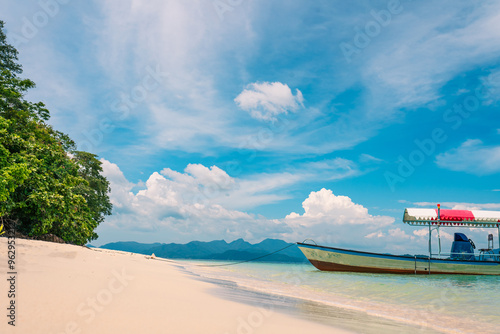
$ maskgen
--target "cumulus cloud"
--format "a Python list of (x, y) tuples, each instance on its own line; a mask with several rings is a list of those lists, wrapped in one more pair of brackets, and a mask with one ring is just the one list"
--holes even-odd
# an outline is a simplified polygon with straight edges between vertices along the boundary
[[(241, 238), (255, 243), (266, 238), (276, 238), (294, 242), (310, 238), (323, 245), (380, 252), (405, 253), (421, 253), (426, 251), (428, 229), (415, 229), (406, 225), (394, 226), (394, 217), (370, 214), (368, 209), (347, 196), (335, 195), (329, 188), (311, 192), (302, 203), (303, 213), (292, 212), (283, 218), (271, 219), (245, 211), (263, 204), (276, 203), (289, 197), (275, 193), (281, 188), (302, 180), (305, 175), (287, 173), (258, 175), (244, 179), (233, 178), (222, 169), (216, 166), (207, 167), (200, 164), (190, 164), (181, 172), (166, 168), (159, 172), (153, 172), (144, 183), (135, 184), (127, 180), (118, 166), (102, 158), (103, 174), (111, 183), (111, 200), (114, 206), (113, 214), (99, 228), (98, 234), (104, 229), (107, 235), (103, 238), (108, 242), (122, 240), (173, 242), (187, 242), (193, 240), (205, 240), (224, 239), (228, 241)], [(484, 204), (444, 202), (442, 206), (456, 208), (494, 209), (500, 208), (499, 204)], [(453, 230), (441, 231), (442, 241), (452, 242)], [(485, 238), (482, 231), (471, 231), (468, 235), (479, 242)], [(413, 203), (418, 206), (431, 206), (435, 203)], [(437, 247), (436, 233), (433, 233), (433, 248)], [(114, 234), (120, 235), (119, 239), (111, 239)], [(443, 243), (443, 250), (450, 246)]]
[(253, 118), (263, 121), (275, 121), (278, 115), (296, 111), (301, 107), (303, 107), (303, 96), (300, 90), (296, 89), (296, 94), (294, 95), (288, 85), (278, 82), (268, 83), (270, 82), (264, 82), (262, 83), (252, 83), (237, 96), (234, 101), (237, 103), (240, 108), (250, 113)]
[(181, 190), (184, 195), (188, 194), (192, 197), (196, 197), (203, 196), (208, 199), (214, 197), (223, 196), (230, 190), (237, 188), (236, 180), (228, 175), (225, 171), (216, 166), (206, 167), (200, 164), (188, 164), (183, 173), (180, 173), (169, 168), (165, 168), (161, 171), (161, 175), (166, 177), (169, 181), (169, 183), (174, 184), (177, 189)]
[[(154, 171), (143, 185), (144, 189), (133, 193), (133, 189), (137, 186), (126, 179), (118, 166), (102, 158), (103, 175), (110, 181), (111, 191), (110, 197), (114, 207), (113, 215), (107, 218), (104, 224), (110, 227), (133, 232), (157, 233), (158, 241), (172, 240), (178, 242), (186, 242), (194, 239), (203, 240), (223, 239), (232, 240), (241, 237), (251, 241), (261, 240), (268, 237), (279, 237), (280, 233), (289, 232), (289, 227), (280, 220), (270, 220), (227, 206), (227, 198), (234, 198), (237, 204), (246, 201), (255, 205), (276, 201), (282, 198), (268, 193), (283, 185), (279, 182), (280, 176), (270, 175), (252, 180), (241, 180), (231, 177), (223, 170), (216, 166), (207, 167), (200, 164), (189, 164), (181, 173), (165, 167), (160, 173)], [(140, 239), (136, 235), (130, 239)]]
[(375, 216), (368, 213), (368, 209), (359, 204), (354, 203), (348, 196), (336, 196), (332, 191), (323, 188), (319, 191), (310, 193), (309, 197), (303, 201), (302, 206), (305, 212), (301, 214), (293, 212), (286, 216), (284, 222), (293, 229), (293, 233), (288, 237), (297, 239), (314, 238), (316, 242), (339, 245), (351, 245), (366, 246), (366, 241), (364, 237), (370, 238), (384, 235), (379, 229), (389, 226), (394, 222), (394, 218), (386, 216)]
[[(419, 240), (422, 241), (428, 240), (428, 236), (429, 232), (428, 228), (424, 228), (416, 230), (413, 231), (413, 235), (421, 239)], [(448, 241), (451, 247), (451, 243), (454, 239), (453, 234), (441, 229), (439, 234), (442, 241)], [(437, 233), (433, 231), (433, 239), (437, 239)], [(462, 232), (464, 232), (463, 228), (462, 230), (456, 230)], [(442, 250), (444, 249), (443, 247)]]
[(403, 239), (409, 239), (413, 240), (414, 238), (414, 237), (409, 235), (404, 231), (400, 228), (399, 227), (394, 229), (389, 229), (388, 234), (389, 232), (389, 236), (400, 240)]
[[(169, 242), (187, 242), (193, 240), (205, 240), (224, 239), (228, 241), (240, 238), (253, 242), (261, 241), (266, 238), (276, 238), (294, 242), (310, 238), (321, 244), (362, 250), (399, 252), (404, 253), (425, 249), (426, 230), (415, 231), (409, 226), (394, 227), (394, 217), (369, 214), (367, 207), (354, 202), (348, 196), (336, 195), (330, 190), (326, 189), (311, 192), (302, 203), (303, 213), (292, 212), (283, 218), (271, 219), (246, 212), (244, 208), (248, 206), (252, 207), (279, 201), (288, 197), (275, 194), (276, 190), (300, 180), (301, 176), (290, 174), (265, 174), (246, 179), (233, 178), (220, 168), (216, 166), (207, 167), (199, 164), (189, 164), (181, 173), (165, 167), (161, 172), (153, 172), (144, 184), (137, 185), (128, 181), (118, 166), (102, 158), (103, 174), (111, 183), (111, 200), (114, 205), (114, 212), (99, 228), (104, 229), (108, 235), (103, 238), (107, 241), (117, 241), (109, 235), (120, 234), (120, 240), (152, 241)], [(442, 231), (442, 237), (451, 240), (451, 234), (447, 234)], [(144, 189), (133, 191), (140, 187)]]
[[(354, 202), (347, 196), (336, 195), (330, 190), (323, 189), (311, 193), (302, 205), (304, 210), (302, 214), (291, 212), (283, 221), (292, 229), (292, 233), (284, 233), (283, 236), (289, 240), (303, 240), (309, 237), (320, 244), (351, 249), (379, 252), (389, 252), (395, 254), (424, 254), (427, 249), (427, 241), (428, 229), (415, 230), (415, 228), (404, 224), (394, 226), (395, 219), (389, 216), (375, 215), (370, 214), (367, 208)], [(450, 246), (454, 234), (441, 230), (440, 233), (442, 241), (443, 250)], [(437, 233), (433, 232), (433, 249), (437, 249)], [(476, 239), (481, 238), (479, 233), (473, 234)]]
[[(104, 224), (107, 228), (114, 228), (131, 233), (155, 233), (160, 240), (165, 241), (187, 242), (194, 239), (203, 240), (223, 239), (232, 240), (242, 237), (250, 241), (257, 241), (267, 238), (279, 238), (291, 241), (302, 240), (309, 237), (327, 243), (336, 243), (340, 240), (348, 241), (375, 232), (384, 235), (379, 230), (395, 221), (392, 217), (370, 215), (364, 206), (354, 203), (348, 196), (335, 196), (331, 190), (323, 189), (317, 192), (312, 192), (302, 203), (304, 214), (291, 213), (282, 219), (270, 219), (245, 212), (242, 208), (276, 202), (286, 198), (275, 193), (277, 189), (298, 181), (303, 177), (290, 174), (265, 174), (246, 179), (233, 178), (220, 168), (216, 166), (207, 167), (199, 164), (189, 164), (181, 173), (165, 167), (160, 173), (155, 172), (150, 175), (145, 183), (137, 185), (128, 181), (118, 166), (102, 158), (103, 175), (109, 179), (112, 191), (110, 196), (114, 207), (113, 215), (107, 218)], [(129, 239), (141, 240), (135, 235)], [(326, 240), (324, 236), (336, 236)], [(143, 189), (134, 192), (141, 185)]]
[[(208, 167), (198, 164), (189, 164), (181, 173), (165, 167), (161, 172), (153, 172), (144, 184), (138, 185), (128, 181), (118, 166), (102, 158), (103, 175), (111, 182), (111, 200), (114, 205), (113, 215), (107, 218), (100, 228), (105, 228), (108, 234), (120, 233), (120, 241), (128, 236), (129, 240), (146, 241), (153, 241), (170, 242), (187, 242), (193, 240), (205, 240), (224, 239), (228, 241), (240, 238), (255, 242), (268, 238), (278, 238), (293, 242), (310, 238), (321, 244), (340, 247), (383, 252), (384, 251), (404, 253), (421, 252), (426, 249), (427, 229), (415, 229), (405, 225), (394, 227), (394, 217), (370, 214), (368, 209), (347, 196), (337, 195), (325, 188), (311, 192), (302, 203), (303, 213), (292, 212), (283, 218), (271, 219), (246, 212), (245, 208), (276, 202), (288, 197), (275, 194), (276, 190), (301, 180), (301, 176), (290, 174), (265, 174), (246, 179), (233, 178), (217, 166)], [(498, 208), (498, 204), (450, 203), (442, 205), (455, 208), (480, 208), (489, 209)], [(452, 231), (441, 231), (442, 240), (452, 241)], [(485, 237), (479, 232), (469, 232), (476, 241)], [(413, 203), (419, 206), (429, 206), (429, 203)], [(115, 241), (107, 236), (108, 241)], [(140, 187), (144, 189), (133, 191)]]
[(483, 175), (492, 174), (500, 172), (500, 146), (485, 146), (482, 141), (478, 139), (469, 139), (460, 146), (445, 153), (441, 154), (436, 157), (436, 162), (439, 167), (455, 171), (460, 171), (477, 175)]
[[(364, 218), (368, 216), (367, 209), (360, 205), (353, 203), (349, 197), (345, 196), (335, 196), (332, 191), (324, 188), (317, 192), (311, 192), (308, 198), (302, 203), (305, 213), (300, 217), (307, 218), (318, 218), (326, 216), (335, 216), (336, 218), (333, 224), (345, 224), (343, 223), (355, 224), (364, 223), (356, 218)], [(292, 215), (286, 216), (291, 218), (301, 216), (295, 213), (290, 214)]]
[(126, 203), (130, 201), (132, 195), (131, 191), (135, 184), (129, 182), (125, 177), (123, 173), (117, 165), (108, 161), (105, 159), (101, 158), (100, 161), (102, 164), (103, 171), (103, 175), (107, 178), (111, 186), (111, 190), (110, 199), (115, 209), (121, 209), (124, 207), (124, 203)]
[[(349, 224), (353, 225), (358, 224), (364, 224), (371, 223), (380, 226), (386, 225), (392, 223), (393, 219), (386, 220), (387, 217), (369, 215), (367, 209), (361, 205), (354, 203), (348, 196), (337, 196), (330, 190), (324, 188), (319, 191), (310, 193), (309, 197), (301, 204), (304, 209), (304, 214), (300, 215), (296, 213), (292, 213), (285, 218), (293, 219), (299, 217), (309, 219), (321, 218), (325, 217), (334, 218), (331, 223), (336, 225)], [(310, 223), (314, 224), (311, 220)]]
[(413, 233), (415, 235), (421, 237), (427, 236), (428, 234), (429, 233), (427, 228), (421, 228), (423, 229), (414, 230)]

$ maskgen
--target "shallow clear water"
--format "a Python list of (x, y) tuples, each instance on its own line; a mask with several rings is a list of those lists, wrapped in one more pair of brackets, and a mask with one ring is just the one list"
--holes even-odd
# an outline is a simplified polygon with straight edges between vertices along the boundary
[[(312, 265), (304, 264), (249, 263), (225, 267), (204, 267), (198, 265), (207, 263), (192, 262), (184, 266), (187, 270), (200, 277), (217, 281), (233, 282), (235, 287), (257, 293), (279, 296), (294, 307), (303, 308), (301, 312), (312, 313), (308, 318), (314, 318), (314, 313), (320, 313), (323, 321), (333, 314), (319, 310), (317, 305), (321, 305), (349, 311), (348, 319), (355, 314), (382, 319), (413, 326), (411, 332), (430, 332), (434, 331), (456, 333), (498, 333), (500, 325), (500, 277), (488, 276), (434, 275), (396, 275), (324, 272), (316, 270)], [(387, 332), (388, 328), (382, 327), (372, 329), (351, 327), (347, 326), (347, 329), (365, 333)], [(248, 298), (262, 298), (262, 296)]]

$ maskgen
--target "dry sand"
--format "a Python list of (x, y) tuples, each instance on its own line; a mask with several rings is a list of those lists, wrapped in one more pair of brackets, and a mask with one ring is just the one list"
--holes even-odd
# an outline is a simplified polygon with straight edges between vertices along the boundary
[[(152, 260), (143, 255), (103, 250), (91, 250), (83, 247), (36, 241), (16, 239), (16, 264), (15, 299), (7, 296), (10, 289), (6, 238), (0, 238), (0, 307), (2, 311), (0, 319), (0, 333), (46, 334), (107, 333), (209, 333), (231, 334), (297, 333), (347, 333), (341, 330), (265, 309), (223, 299), (210, 292), (216, 287), (209, 283), (196, 280), (184, 273), (171, 263)], [(15, 327), (8, 324), (9, 302), (15, 300)]]

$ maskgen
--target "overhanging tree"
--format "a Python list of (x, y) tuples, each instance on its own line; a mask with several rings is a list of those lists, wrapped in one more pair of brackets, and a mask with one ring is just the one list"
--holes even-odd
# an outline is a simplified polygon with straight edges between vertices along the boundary
[(98, 237), (94, 229), (104, 220), (104, 216), (111, 214), (112, 205), (109, 200), (109, 183), (102, 175), (101, 163), (94, 154), (76, 151), (75, 143), (66, 135), (53, 129), (47, 122), (50, 116), (49, 112), (41, 102), (33, 103), (24, 99), (25, 93), (36, 85), (30, 80), (17, 77), (22, 73), (22, 67), (17, 62), (18, 51), (7, 43), (3, 29), (4, 23), (0, 20), (0, 212), (0, 217), (4, 220), (18, 221), (17, 230), (25, 235), (34, 236), (52, 233), (71, 243), (83, 244)]

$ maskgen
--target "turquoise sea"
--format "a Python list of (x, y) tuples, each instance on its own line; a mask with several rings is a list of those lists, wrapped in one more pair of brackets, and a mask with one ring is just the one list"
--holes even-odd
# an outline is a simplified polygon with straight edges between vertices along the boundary
[(211, 267), (206, 264), (221, 264), (214, 262), (192, 262), (181, 262), (184, 269), (199, 279), (212, 282), (218, 286), (217, 293), (222, 297), (290, 313), (296, 316), (323, 323), (357, 333), (500, 333), (500, 277), (489, 276), (433, 275), (402, 275), (324, 272), (319, 271), (309, 264), (247, 263), (223, 267)]

